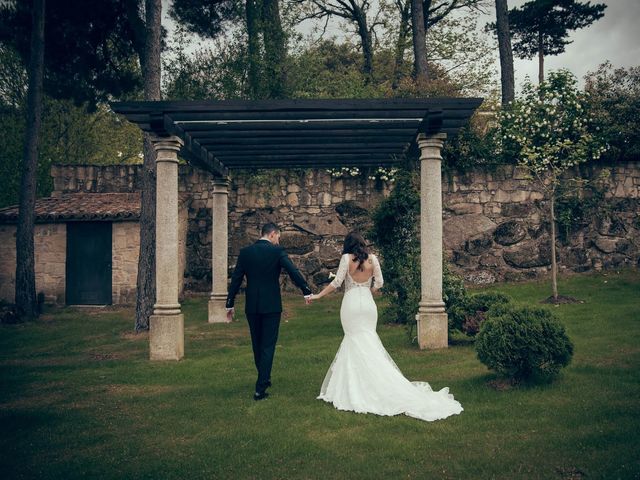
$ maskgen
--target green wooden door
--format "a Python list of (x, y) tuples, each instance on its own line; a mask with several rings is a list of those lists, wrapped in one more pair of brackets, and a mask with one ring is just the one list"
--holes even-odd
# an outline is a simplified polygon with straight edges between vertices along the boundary
[(66, 293), (66, 303), (70, 305), (103, 305), (112, 303), (112, 222), (68, 222), (67, 227)]

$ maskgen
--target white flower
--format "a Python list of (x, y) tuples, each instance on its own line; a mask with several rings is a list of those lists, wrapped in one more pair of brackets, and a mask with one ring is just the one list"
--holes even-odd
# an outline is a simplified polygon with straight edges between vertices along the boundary
[(329, 280), (331, 280), (336, 277), (336, 274), (332, 273), (334, 272), (329, 272), (329, 277), (328, 275)]

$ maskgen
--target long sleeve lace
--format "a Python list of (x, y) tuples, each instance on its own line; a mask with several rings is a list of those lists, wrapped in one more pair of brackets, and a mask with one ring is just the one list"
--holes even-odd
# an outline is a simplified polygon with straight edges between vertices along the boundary
[(372, 259), (374, 268), (373, 277), (373, 286), (375, 289), (379, 289), (384, 285), (384, 281), (379, 261), (376, 255), (372, 255)]
[(348, 254), (346, 254), (341, 257), (341, 260), (335, 277), (330, 284), (332, 286), (337, 290), (342, 284), (348, 271), (349, 263)]

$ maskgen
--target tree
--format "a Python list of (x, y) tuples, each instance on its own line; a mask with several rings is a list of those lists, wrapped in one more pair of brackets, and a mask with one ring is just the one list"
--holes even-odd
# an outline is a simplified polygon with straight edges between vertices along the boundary
[[(141, 131), (132, 123), (123, 121), (104, 104), (100, 103), (91, 113), (85, 105), (76, 106), (71, 99), (54, 99), (44, 93), (42, 111), (42, 123), (39, 137), (36, 197), (49, 196), (53, 186), (50, 170), (52, 162), (104, 164), (125, 163), (138, 163), (142, 144)], [(0, 44), (0, 131), (10, 132), (6, 137), (0, 150), (0, 207), (18, 204), (24, 139), (26, 134), (26, 96), (28, 88), (27, 70), (20, 56), (14, 48)]]
[(429, 30), (434, 26), (446, 18), (453, 12), (460, 9), (481, 9), (485, 2), (484, 0), (411, 0), (412, 37), (413, 41), (414, 63), (414, 77), (418, 84), (423, 84), (429, 80), (428, 52), (428, 48), (426, 44)]
[(640, 124), (638, 120), (640, 116), (640, 66), (626, 68), (614, 68), (610, 62), (605, 62), (594, 72), (589, 73), (585, 78), (585, 90), (589, 95), (589, 104), (594, 111), (596, 117), (601, 119), (603, 133), (610, 147), (606, 154), (607, 158), (614, 161), (627, 160), (637, 160), (640, 156)]
[(45, 0), (33, 0), (30, 57), (28, 71), (29, 81), (27, 97), (27, 131), (25, 139), (19, 202), (19, 212), (16, 239), (16, 272), (15, 299), (18, 317), (28, 319), (38, 317), (38, 309), (35, 282), (34, 234), (36, 186), (36, 173), (38, 161), (38, 147), (41, 123), (43, 88), (45, 37)]
[[(140, 86), (139, 70), (132, 45), (132, 35), (125, 18), (125, 0), (102, 0), (98, 2), (87, 2), (83, 0), (47, 0), (45, 42), (47, 46), (44, 68), (44, 93), (55, 99), (71, 99), (78, 105), (86, 104), (89, 109), (95, 109), (98, 103), (125, 96)], [(13, 4), (0, 3), (0, 44), (13, 48), (21, 57), (26, 66), (29, 61), (30, 20), (32, 12), (31, 2), (18, 1)]]
[(215, 39), (223, 33), (225, 26), (229, 23), (234, 23), (242, 18), (242, 13), (241, 2), (238, 0), (173, 0), (168, 12), (170, 17), (181, 24), (190, 32), (198, 35), (203, 38)]
[(415, 79), (418, 84), (427, 82), (429, 78), (426, 49), (426, 33), (424, 9), (422, 0), (411, 0), (412, 26), (412, 32), (414, 59), (414, 75)]
[(509, 24), (508, 7), (507, 0), (495, 0), (496, 16), (496, 27), (499, 50), (500, 57), (502, 100), (502, 104), (506, 105), (515, 99), (514, 75), (513, 54), (511, 43), (511, 37)]
[[(155, 281), (155, 261), (156, 165), (156, 155), (149, 134), (144, 134), (144, 160), (143, 164), (140, 227), (140, 244), (137, 281), (135, 331), (149, 330), (149, 318), (153, 312), (156, 288)], [(155, 101), (161, 99), (161, 39), (162, 35), (161, 16), (162, 7), (161, 0), (144, 0), (144, 19), (142, 18), (138, 0), (129, 0), (127, 12), (130, 25), (134, 33), (134, 44), (139, 57), (144, 79), (144, 100)]]
[(513, 39), (513, 51), (520, 58), (531, 59), (538, 55), (539, 67), (539, 83), (544, 82), (544, 57), (548, 55), (557, 55), (563, 53), (570, 42), (567, 38), (570, 31), (587, 27), (603, 16), (606, 5), (602, 4), (591, 5), (590, 2), (582, 3), (575, 0), (532, 0), (519, 7), (510, 10), (508, 19)]
[[(45, 9), (45, 2), (40, 0), (32, 2), (4, 2), (0, 4), (0, 43), (17, 51), (29, 67), (29, 91), (27, 101), (27, 114), (25, 148), (20, 193), (20, 210), (17, 235), (16, 301), (19, 314), (28, 317), (34, 317), (37, 311), (35, 292), (34, 255), (33, 247), (34, 211), (37, 185), (38, 149), (44, 91), (57, 98), (71, 98), (78, 103), (88, 103), (93, 109), (100, 99), (105, 99), (112, 94), (118, 95), (134, 87), (137, 79), (135, 70), (128, 62), (128, 38), (118, 15), (119, 0), (106, 1), (95, 4), (78, 0), (49, 0)], [(47, 44), (47, 56), (43, 54)]]
[(204, 38), (217, 39), (223, 31), (223, 25), (238, 22), (244, 12), (247, 38), (248, 87), (250, 98), (285, 98), (287, 85), (285, 64), (287, 49), (287, 37), (282, 25), (279, 0), (246, 0), (243, 11), (239, 0), (176, 0), (169, 14), (190, 32), (195, 33)]
[(556, 221), (555, 210), (556, 194), (559, 186), (567, 181), (572, 168), (589, 160), (598, 160), (606, 148), (600, 126), (590, 110), (587, 96), (576, 88), (576, 80), (569, 71), (560, 71), (550, 73), (548, 81), (541, 83), (536, 87), (527, 81), (524, 86), (522, 97), (514, 102), (511, 109), (502, 111), (499, 116), (501, 148), (508, 151), (516, 158), (520, 167), (524, 168), (543, 190), (548, 201), (549, 211), (553, 301), (557, 303)]
[(305, 14), (298, 20), (315, 19), (323, 19), (327, 21), (332, 17), (337, 17), (353, 24), (355, 32), (358, 36), (362, 52), (363, 62), (362, 70), (368, 82), (373, 80), (373, 64), (375, 27), (383, 24), (379, 19), (381, 10), (373, 8), (370, 0), (353, 0), (349, 1), (335, 0), (297, 0), (297, 4), (304, 5)]

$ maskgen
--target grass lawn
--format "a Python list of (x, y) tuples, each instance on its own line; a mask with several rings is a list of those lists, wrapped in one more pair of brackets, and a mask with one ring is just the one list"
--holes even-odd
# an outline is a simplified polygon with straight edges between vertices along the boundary
[[(384, 344), (408, 379), (429, 381), (435, 390), (447, 386), (466, 409), (461, 415), (430, 423), (406, 417), (381, 417), (339, 411), (315, 398), (342, 336), (338, 315), (340, 295), (305, 307), (299, 297), (288, 297), (275, 360), (270, 399), (257, 403), (250, 398), (255, 377), (248, 330), (241, 310), (235, 323), (208, 325), (206, 298), (185, 300), (185, 360), (178, 362), (149, 362), (147, 336), (132, 334), (132, 309), (88, 310), (66, 308), (49, 310), (39, 322), (0, 326), (0, 478), (47, 478), (306, 479), (423, 479), (506, 478), (595, 479), (640, 478), (640, 272), (616, 273), (573, 276), (560, 280), (560, 293), (581, 298), (585, 303), (555, 307), (576, 347), (572, 362), (551, 385), (497, 391), (486, 384), (496, 377), (478, 361), (471, 344), (457, 344), (441, 351), (419, 351), (402, 328), (380, 324), (378, 330)], [(547, 282), (491, 286), (510, 295), (519, 303), (534, 304), (550, 294)]]

